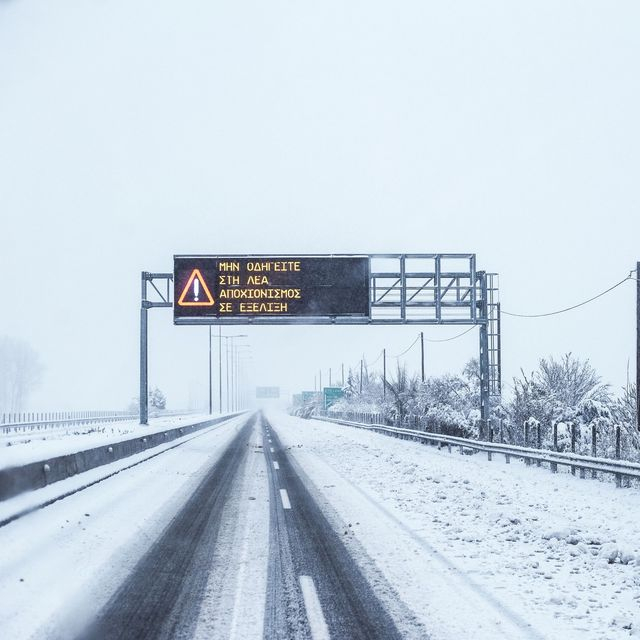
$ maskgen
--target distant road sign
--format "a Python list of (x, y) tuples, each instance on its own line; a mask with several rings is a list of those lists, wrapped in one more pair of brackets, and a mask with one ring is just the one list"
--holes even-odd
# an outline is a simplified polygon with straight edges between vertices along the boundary
[(344, 396), (343, 390), (339, 387), (325, 387), (323, 390), (324, 408), (325, 410), (329, 408)]
[(264, 399), (265, 398), (280, 398), (280, 387), (256, 387), (256, 398)]
[(250, 323), (255, 320), (268, 323), (305, 321), (312, 322), (316, 319), (341, 317), (368, 318), (370, 314), (369, 285), (370, 268), (368, 256), (174, 256), (174, 323), (182, 324)]
[(302, 391), (302, 400), (304, 404), (308, 404), (320, 399), (322, 394), (320, 392), (312, 391)]

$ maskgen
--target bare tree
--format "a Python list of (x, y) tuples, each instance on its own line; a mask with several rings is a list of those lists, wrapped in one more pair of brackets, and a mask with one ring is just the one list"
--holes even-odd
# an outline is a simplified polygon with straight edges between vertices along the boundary
[(5, 336), (0, 338), (0, 411), (7, 412), (16, 412), (24, 410), (29, 396), (41, 381), (43, 370), (41, 362), (37, 354), (27, 342), (18, 339)]

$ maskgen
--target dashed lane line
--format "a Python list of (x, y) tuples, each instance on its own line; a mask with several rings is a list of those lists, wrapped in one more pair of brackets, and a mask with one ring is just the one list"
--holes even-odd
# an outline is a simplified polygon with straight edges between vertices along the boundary
[(309, 576), (305, 575), (300, 575), (299, 580), (307, 616), (313, 640), (330, 640), (330, 636), (313, 579)]
[(287, 489), (280, 489), (281, 500), (282, 500), (284, 510), (285, 509), (291, 509), (291, 505), (288, 494), (286, 490)]

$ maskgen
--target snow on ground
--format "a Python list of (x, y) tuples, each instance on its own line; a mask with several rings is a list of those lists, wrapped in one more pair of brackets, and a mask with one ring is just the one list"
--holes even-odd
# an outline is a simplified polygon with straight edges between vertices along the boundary
[(191, 494), (205, 473), (218, 458), (246, 418), (241, 416), (203, 433), (181, 446), (120, 474), (0, 528), (0, 626), (2, 638), (70, 638), (99, 610)]
[(640, 637), (640, 492), (636, 489), (616, 489), (613, 484), (578, 478), (512, 462), (509, 466), (500, 455), (490, 462), (482, 455), (461, 455), (343, 425), (278, 415), (271, 424), (328, 505), (346, 525), (345, 541), (353, 540), (353, 550), (381, 571), (396, 593), (429, 631), (434, 639), (539, 637), (589, 640)]
[(210, 418), (209, 414), (195, 415), (191, 414), (186, 416), (171, 416), (150, 419), (149, 426), (140, 425), (138, 421), (109, 422), (83, 425), (71, 425), (49, 431), (34, 431), (32, 435), (22, 433), (4, 436), (0, 440), (0, 469), (22, 465), (88, 449), (131, 438), (150, 434), (172, 428), (198, 423)]

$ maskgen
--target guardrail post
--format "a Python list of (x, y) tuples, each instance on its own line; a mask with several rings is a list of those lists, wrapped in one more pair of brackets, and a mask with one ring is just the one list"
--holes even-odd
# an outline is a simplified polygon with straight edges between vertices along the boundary
[[(621, 430), (619, 425), (616, 425), (615, 436), (615, 456), (618, 461), (621, 456)], [(622, 484), (622, 474), (616, 472), (615, 479), (617, 488), (621, 488)]]
[[(537, 442), (536, 448), (540, 450), (541, 450), (542, 446), (541, 433), (541, 425), (539, 422), (536, 426), (536, 444)], [(540, 467), (541, 466), (541, 462), (542, 461), (538, 460), (536, 462), (536, 466)]]
[[(573, 423), (571, 423), (571, 452), (575, 454), (576, 444), (576, 425)], [(573, 464), (571, 467), (571, 474), (575, 476), (576, 467)]]
[[(528, 422), (525, 421), (524, 426), (524, 445), (527, 449), (529, 446), (529, 426)], [(529, 466), (531, 462), (529, 458), (525, 458), (525, 466)]]
[[(493, 442), (493, 428), (489, 419), (488, 430), (489, 442)], [(487, 453), (488, 461), (492, 461), (492, 453), (493, 452), (489, 451)]]
[[(597, 439), (596, 424), (592, 425), (592, 457), (596, 457), (597, 455)], [(597, 477), (597, 473), (594, 469), (592, 472), (592, 478), (596, 478)]]
[[(557, 422), (554, 422), (553, 427), (553, 448), (554, 452), (558, 452), (558, 426)], [(552, 473), (557, 473), (558, 468), (556, 462), (551, 462), (551, 469)]]

